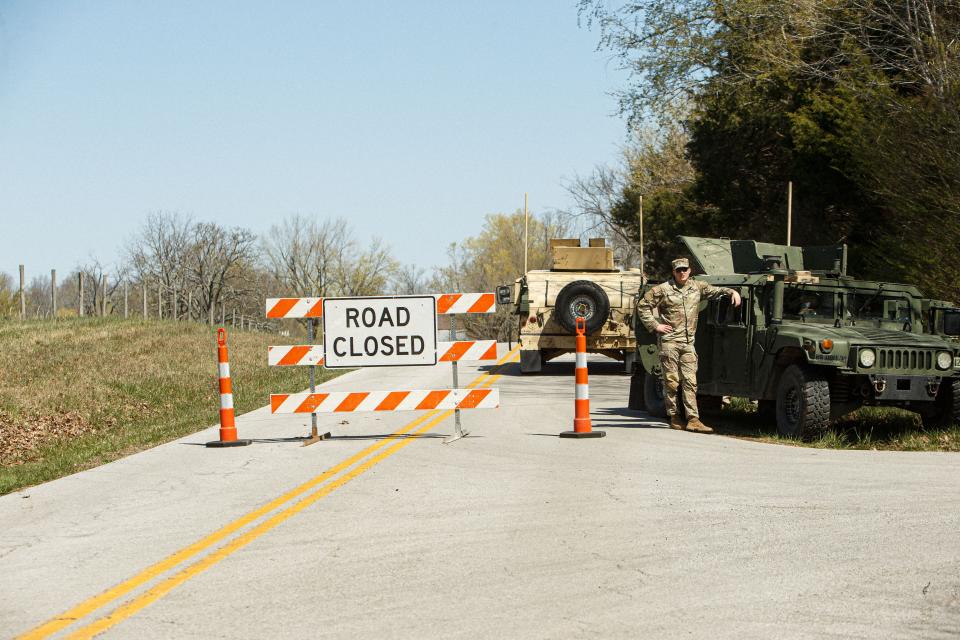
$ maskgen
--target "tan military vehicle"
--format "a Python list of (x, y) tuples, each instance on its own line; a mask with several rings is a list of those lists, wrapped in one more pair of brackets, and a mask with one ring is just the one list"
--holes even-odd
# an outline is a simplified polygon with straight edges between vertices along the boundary
[(624, 362), (626, 372), (632, 372), (635, 355), (636, 342), (631, 320), (635, 297), (643, 283), (640, 269), (622, 271), (614, 265), (613, 249), (606, 246), (604, 239), (590, 239), (588, 247), (581, 247), (579, 239), (553, 239), (551, 243), (552, 269), (530, 271), (514, 283), (512, 300), (518, 317), (521, 373), (540, 372), (543, 363), (562, 354), (575, 351), (576, 321), (577, 316), (585, 318), (587, 352), (599, 353)]

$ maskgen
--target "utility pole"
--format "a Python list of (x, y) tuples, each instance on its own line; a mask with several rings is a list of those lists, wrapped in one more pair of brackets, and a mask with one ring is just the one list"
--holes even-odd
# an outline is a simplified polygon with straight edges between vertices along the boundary
[(528, 270), (528, 233), (529, 223), (528, 200), (528, 193), (525, 192), (524, 197), (524, 217), (525, 221), (524, 240), (524, 274), (526, 274)]
[(641, 274), (641, 280), (645, 272), (644, 256), (643, 219), (643, 196), (639, 195), (639, 249), (640, 257), (639, 255)]

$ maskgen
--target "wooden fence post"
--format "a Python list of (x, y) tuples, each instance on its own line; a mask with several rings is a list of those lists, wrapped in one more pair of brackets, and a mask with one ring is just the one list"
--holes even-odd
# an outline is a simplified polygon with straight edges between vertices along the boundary
[(106, 274), (102, 274), (101, 279), (101, 287), (102, 291), (101, 302), (101, 308), (100, 313), (101, 317), (106, 317), (107, 307), (107, 278)]
[(129, 316), (128, 311), (128, 285), (127, 281), (124, 281), (124, 319), (128, 319)]
[(147, 291), (147, 287), (144, 282), (142, 285), (142, 295), (143, 301), (142, 299), (143, 311), (143, 319), (148, 319), (148, 306)]
[(83, 318), (84, 314), (84, 275), (82, 271), (78, 271), (78, 316)]
[(51, 269), (51, 295), (52, 317), (55, 321), (57, 317), (57, 292), (56, 273), (56, 269)]
[(19, 273), (20, 287), (19, 291), (20, 305), (20, 316), (21, 320), (26, 320), (25, 289), (24, 291), (25, 279), (25, 265), (21, 264), (19, 267)]

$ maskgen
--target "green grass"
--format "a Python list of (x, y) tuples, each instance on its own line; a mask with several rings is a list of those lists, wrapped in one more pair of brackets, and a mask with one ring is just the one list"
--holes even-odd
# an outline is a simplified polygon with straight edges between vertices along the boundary
[(742, 398), (732, 398), (730, 403), (719, 412), (705, 413), (703, 418), (721, 434), (764, 442), (827, 449), (850, 449), (916, 451), (960, 451), (960, 428), (956, 425), (949, 429), (931, 430), (924, 429), (919, 416), (912, 412), (895, 408), (865, 407), (835, 421), (828, 430), (819, 437), (809, 441), (802, 441), (780, 437), (777, 433), (775, 422), (761, 420), (753, 404)]
[[(215, 330), (207, 325), (186, 322), (127, 320), (107, 318), (79, 318), (54, 321), (0, 322), (0, 494), (80, 471), (219, 423), (219, 398)], [(269, 393), (299, 391), (307, 387), (307, 369), (299, 367), (267, 367), (267, 345), (285, 343), (291, 339), (263, 333), (227, 330), (235, 408), (238, 415), (269, 403)], [(318, 372), (318, 383), (338, 374), (321, 368)]]

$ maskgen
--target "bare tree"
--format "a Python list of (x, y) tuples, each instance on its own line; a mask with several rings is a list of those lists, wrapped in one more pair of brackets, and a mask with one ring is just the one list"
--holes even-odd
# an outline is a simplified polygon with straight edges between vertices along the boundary
[(140, 233), (129, 242), (127, 248), (128, 261), (135, 276), (141, 283), (157, 284), (169, 290), (176, 289), (183, 290), (186, 278), (185, 262), (191, 247), (194, 226), (191, 218), (175, 213), (155, 212), (149, 214)]
[(337, 269), (340, 262), (345, 259), (345, 248), (353, 246), (346, 220), (341, 218), (320, 222), (314, 218), (294, 215), (271, 227), (262, 243), (264, 258), (269, 271), (283, 287), (286, 295), (327, 296), (337, 292), (339, 288)]
[(389, 248), (380, 238), (374, 238), (368, 248), (359, 251), (354, 245), (350, 247), (350, 251), (342, 251), (337, 263), (337, 274), (340, 286), (340, 294), (347, 296), (381, 295), (385, 292), (397, 269), (397, 263), (391, 255)]
[(407, 265), (398, 265), (394, 273), (389, 287), (392, 292), (399, 295), (414, 295), (428, 292), (429, 286), (425, 269), (413, 264)]
[(213, 223), (197, 223), (192, 226), (189, 247), (183, 266), (186, 273), (186, 279), (199, 310), (206, 312), (208, 323), (212, 325), (215, 320), (215, 312), (223, 300), (229, 286), (235, 282), (243, 270), (253, 264), (256, 258), (256, 237), (251, 231), (239, 228), (227, 229)]

